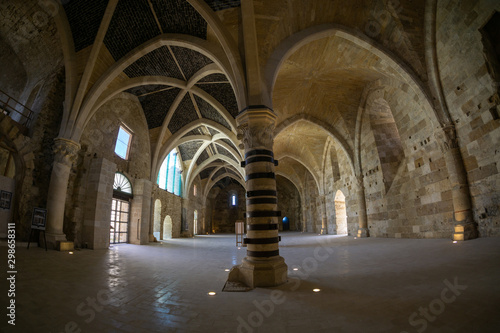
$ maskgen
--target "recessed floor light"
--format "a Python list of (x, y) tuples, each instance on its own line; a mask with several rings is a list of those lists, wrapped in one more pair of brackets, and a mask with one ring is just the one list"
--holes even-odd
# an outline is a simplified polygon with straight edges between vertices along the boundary
[(298, 268), (293, 268), (294, 271), (298, 271)]
[(230, 269), (225, 269), (226, 272), (230, 271)]
[(217, 295), (216, 294), (216, 293), (212, 291), (207, 294), (211, 296)]
[(454, 244), (459, 243), (457, 241), (453, 241)]
[(313, 292), (320, 292), (320, 289), (316, 288), (317, 289), (313, 289)]
[(73, 254), (73, 252), (69, 252), (69, 254)]

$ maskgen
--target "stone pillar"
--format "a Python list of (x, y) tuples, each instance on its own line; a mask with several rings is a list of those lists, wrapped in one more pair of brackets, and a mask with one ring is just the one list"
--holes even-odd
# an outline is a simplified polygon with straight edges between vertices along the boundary
[(328, 233), (327, 226), (327, 218), (326, 201), (326, 197), (327, 196), (324, 195), (320, 196), (321, 203), (322, 219), (322, 226), (320, 234), (323, 235), (327, 234)]
[(85, 202), (84, 220), (82, 234), (82, 242), (87, 244), (88, 248), (93, 249), (105, 249), (109, 248), (110, 240), (110, 216), (113, 194), (113, 187), (116, 164), (104, 158), (94, 158), (91, 162), (88, 174), (88, 179)]
[(362, 175), (356, 177), (358, 188), (357, 194), (358, 200), (358, 212), (359, 226), (357, 234), (357, 237), (363, 238), (364, 237), (369, 237), (369, 232), (367, 224), (367, 214), (365, 194), (364, 186), (363, 177)]
[(201, 222), (201, 229), (200, 233), (202, 234), (206, 234), (208, 230), (206, 224), (205, 216), (206, 212), (206, 208), (204, 205), (203, 208), (201, 210), (201, 214), (199, 214), (198, 219), (200, 224), (200, 220)]
[(287, 266), (283, 258), (279, 254), (279, 243), (278, 229), (280, 214), (277, 210), (277, 198), (275, 174), (275, 164), (273, 150), (273, 132), (275, 125), (276, 115), (270, 110), (264, 107), (253, 109), (249, 108), (237, 117), (239, 134), (238, 138), (242, 140), (245, 154), (246, 190), (246, 205), (247, 237), (245, 241), (247, 245), (247, 255), (239, 266), (235, 266), (229, 275), (228, 281), (242, 283), (252, 288), (277, 286), (287, 281)]
[(66, 236), (63, 231), (64, 219), (64, 213), (66, 201), (66, 197), (70, 171), (73, 163), (76, 160), (77, 154), (80, 149), (80, 145), (73, 141), (62, 138), (56, 138), (54, 148), (54, 162), (48, 190), (47, 207), (47, 222), (46, 237), (47, 245), (53, 248), (57, 248), (58, 242), (63, 242), (67, 241)]
[(149, 242), (151, 215), (151, 203), (153, 183), (146, 179), (135, 179), (133, 186), (134, 196), (131, 203), (131, 210), (129, 242), (133, 244), (142, 245), (146, 244)]
[(473, 218), (469, 187), (468, 185), (467, 176), (457, 139), (454, 124), (443, 126), (443, 132), (436, 134), (442, 143), (441, 147), (443, 151), (445, 159), (452, 191), (452, 198), (454, 210), (454, 225), (453, 240), (460, 241), (478, 238), (478, 233), (476, 224)]

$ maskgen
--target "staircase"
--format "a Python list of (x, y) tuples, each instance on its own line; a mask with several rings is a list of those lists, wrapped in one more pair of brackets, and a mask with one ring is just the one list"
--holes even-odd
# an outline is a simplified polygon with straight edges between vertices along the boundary
[(33, 119), (33, 111), (28, 108), (15, 99), (4, 92), (5, 91), (0, 90), (0, 113), (4, 114), (14, 120), (26, 130), (29, 128)]

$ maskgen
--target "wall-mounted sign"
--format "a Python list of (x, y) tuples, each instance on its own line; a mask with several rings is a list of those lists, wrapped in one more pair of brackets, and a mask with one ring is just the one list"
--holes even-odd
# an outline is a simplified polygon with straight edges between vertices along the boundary
[(42, 208), (34, 208), (31, 229), (45, 230), (46, 226), (46, 220), (47, 210)]
[(10, 209), (11, 205), (12, 197), (12, 192), (1, 190), (0, 195), (0, 208), (5, 209)]

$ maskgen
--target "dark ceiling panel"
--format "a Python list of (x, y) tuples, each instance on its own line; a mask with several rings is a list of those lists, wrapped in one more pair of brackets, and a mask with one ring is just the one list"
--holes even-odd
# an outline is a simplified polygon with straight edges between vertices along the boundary
[(164, 85), (144, 85), (140, 86), (136, 86), (125, 91), (132, 94), (134, 94), (135, 96), (139, 96), (168, 88), (168, 86)]
[(200, 140), (196, 140), (194, 141), (190, 141), (185, 143), (178, 146), (183, 162), (184, 161), (192, 160), (192, 159), (200, 147), (203, 143), (204, 142)]
[(223, 155), (232, 159), (238, 162), (232, 154), (226, 149), (219, 145), (217, 147), (219, 154)]
[(225, 168), (222, 168), (220, 169), (213, 175), (212, 180), (214, 180), (218, 177), (225, 173), (226, 172)]
[(155, 128), (161, 126), (170, 107), (172, 103), (181, 90), (177, 88), (172, 89), (166, 90), (140, 97), (139, 96), (139, 100), (141, 104), (145, 114), (149, 129)]
[(227, 172), (232, 174), (238, 177), (241, 177), (241, 175), (237, 173), (237, 172), (230, 168), (227, 168)]
[(209, 156), (206, 150), (206, 148), (200, 155), (198, 158), (199, 159), (195, 162), (199, 165), (209, 158)]
[(181, 47), (171, 46), (171, 48), (187, 80), (188, 80), (198, 71), (207, 65), (214, 63), (209, 58), (205, 56), (200, 53), (190, 49)]
[(202, 126), (200, 126), (186, 133), (183, 137), (185, 137), (193, 135), (203, 135)]
[(213, 84), (197, 84), (196, 86), (200, 88), (215, 98), (218, 102), (222, 104), (233, 117), (237, 116), (239, 112), (237, 102), (232, 88), (229, 83), (215, 83)]
[(162, 76), (171, 77), (182, 80), (184, 79), (179, 69), (169, 51), (167, 46), (163, 46), (143, 56), (124, 70), (125, 74), (131, 78), (143, 76)]
[(183, 127), (199, 118), (189, 95), (190, 94), (186, 94), (176, 110), (168, 125), (168, 128), (172, 134), (173, 134), (179, 130)]
[(120, 0), (118, 3), (104, 40), (106, 46), (116, 62), (134, 48), (155, 37), (161, 34), (152, 12), (147, 1), (128, 0)]
[(68, 2), (63, 6), (71, 29), (76, 51), (77, 52), (93, 44), (106, 9), (109, 0), (96, 0), (92, 1), (76, 0)]
[(238, 182), (230, 177), (225, 177), (217, 182), (214, 186), (215, 188), (215, 186), (220, 188), (223, 189), (228, 186), (232, 184), (237, 184), (241, 186)]
[(227, 139), (222, 139), (223, 143), (224, 142), (231, 147), (236, 151), (238, 151), (238, 150), (232, 142), (231, 140)]
[(200, 173), (200, 178), (203, 179), (208, 178), (211, 172), (213, 171), (214, 167), (210, 167), (203, 169)]
[(215, 11), (217, 11), (232, 8), (241, 6), (240, 5), (240, 0), (205, 0), (206, 3)]
[(161, 26), (164, 33), (175, 33), (186, 34), (201, 38), (206, 40), (207, 28), (207, 23), (199, 13), (185, 0), (151, 0), (154, 9)]
[(211, 74), (204, 77), (200, 80), (198, 81), (201, 82), (228, 82), (228, 80), (224, 74), (218, 73), (214, 73), (216, 74)]
[(204, 118), (212, 120), (216, 122), (229, 129), (231, 129), (230, 126), (220, 113), (207, 102), (201, 98), (195, 95), (195, 99), (201, 114)]
[(211, 136), (213, 136), (219, 133), (220, 133), (220, 132), (210, 127), (207, 127), (209, 131)]

